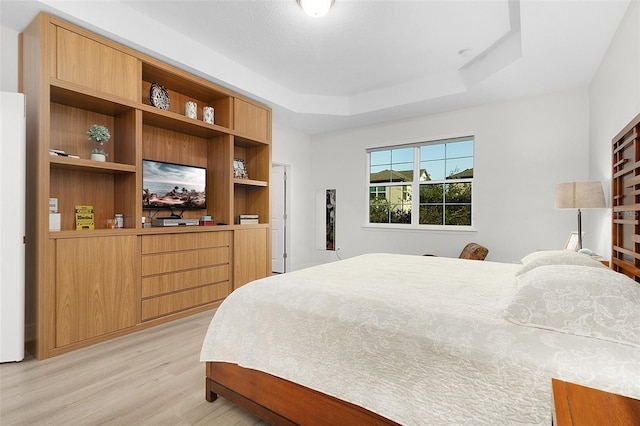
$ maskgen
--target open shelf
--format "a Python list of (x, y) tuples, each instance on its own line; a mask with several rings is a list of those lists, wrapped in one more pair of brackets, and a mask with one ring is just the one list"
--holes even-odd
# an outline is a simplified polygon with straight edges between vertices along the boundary
[(101, 114), (113, 116), (119, 115), (132, 110), (137, 106), (135, 103), (119, 97), (102, 93), (93, 89), (88, 88), (75, 84), (51, 78), (50, 91), (51, 102)]
[(130, 173), (136, 173), (136, 167), (132, 165), (109, 162), (101, 162), (83, 159), (79, 159), (61, 156), (50, 156), (49, 161), (52, 168), (62, 168), (72, 170), (89, 172), (113, 174)]
[(148, 125), (168, 130), (176, 131), (182, 133), (203, 138), (208, 138), (219, 135), (229, 134), (229, 130), (221, 126), (209, 124), (199, 120), (192, 119), (180, 114), (170, 111), (163, 110), (147, 105), (142, 105), (140, 108), (143, 114), (143, 122)]
[(242, 179), (234, 178), (233, 180), (234, 184), (239, 185), (256, 186), (261, 187), (265, 187), (269, 184), (265, 181), (256, 180), (248, 179)]

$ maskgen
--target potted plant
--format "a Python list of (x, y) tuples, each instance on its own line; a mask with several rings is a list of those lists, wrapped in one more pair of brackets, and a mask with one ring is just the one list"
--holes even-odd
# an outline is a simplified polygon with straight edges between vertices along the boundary
[(91, 160), (100, 161), (105, 161), (107, 154), (102, 148), (103, 144), (109, 140), (111, 136), (107, 128), (101, 125), (93, 124), (87, 132), (88, 139), (96, 143), (100, 146), (95, 148), (91, 151)]

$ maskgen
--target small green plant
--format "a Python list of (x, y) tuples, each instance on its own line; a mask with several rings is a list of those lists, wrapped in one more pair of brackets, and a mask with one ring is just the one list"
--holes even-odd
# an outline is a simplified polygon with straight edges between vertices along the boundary
[[(100, 147), (109, 140), (111, 136), (108, 129), (105, 126), (94, 124), (87, 130), (88, 139), (97, 143)], [(91, 153), (98, 154), (102, 154), (106, 156), (108, 154), (101, 148), (94, 148)]]

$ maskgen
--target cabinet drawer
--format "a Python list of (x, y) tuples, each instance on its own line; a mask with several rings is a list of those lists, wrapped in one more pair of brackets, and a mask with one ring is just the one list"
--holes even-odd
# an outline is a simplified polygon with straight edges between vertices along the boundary
[(142, 236), (142, 254), (169, 252), (215, 247), (220, 247), (229, 246), (231, 241), (231, 232), (205, 232), (158, 235)]
[(142, 297), (145, 298), (178, 291), (229, 280), (229, 264), (221, 265), (180, 272), (150, 276), (142, 279)]
[(140, 89), (138, 89), (141, 76), (139, 61), (134, 57), (118, 50), (65, 29), (57, 27), (57, 40), (56, 73), (58, 79), (87, 87), (135, 101), (139, 100)]
[(230, 293), (230, 283), (228, 281), (211, 285), (153, 298), (142, 301), (142, 320), (144, 321), (209, 303), (222, 299)]
[(142, 277), (157, 274), (180, 271), (229, 263), (229, 247), (218, 247), (216, 248), (194, 250), (148, 255), (142, 257)]

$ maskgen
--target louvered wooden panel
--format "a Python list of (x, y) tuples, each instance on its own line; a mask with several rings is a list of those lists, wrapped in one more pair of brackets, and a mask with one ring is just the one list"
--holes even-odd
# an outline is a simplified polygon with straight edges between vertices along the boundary
[(615, 271), (620, 272), (640, 282), (640, 256), (636, 254), (640, 252), (640, 115), (638, 115), (613, 139), (612, 174), (612, 259), (611, 266)]

